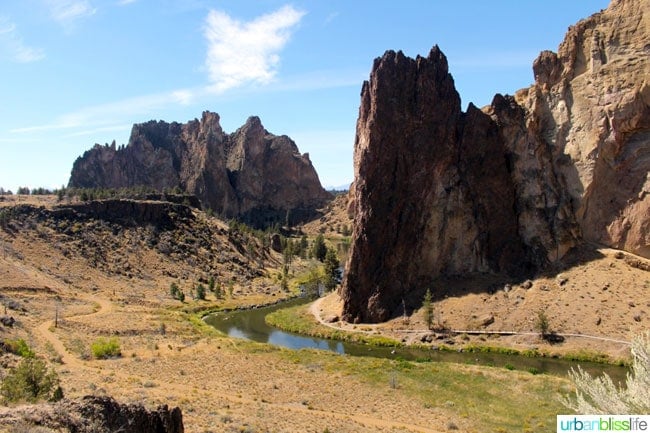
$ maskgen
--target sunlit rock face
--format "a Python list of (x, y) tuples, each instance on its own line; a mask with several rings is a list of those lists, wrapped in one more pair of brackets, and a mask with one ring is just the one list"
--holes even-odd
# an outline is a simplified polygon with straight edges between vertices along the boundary
[(276, 136), (266, 131), (257, 117), (250, 117), (244, 125), (232, 134), (223, 133), (217, 113), (204, 112), (200, 120), (196, 119), (185, 124), (154, 121), (134, 125), (128, 145), (118, 148), (114, 144), (107, 146), (96, 145), (75, 161), (69, 183), (70, 187), (116, 188), (146, 186), (159, 190), (179, 188), (198, 197), (204, 206), (225, 217), (236, 217), (258, 226), (278, 220), (285, 221), (288, 216), (294, 223), (308, 218), (331, 197), (322, 187), (308, 154), (300, 154), (295, 143), (288, 136)]
[(400, 52), (389, 51), (375, 61), (369, 80), (363, 84), (355, 144), (355, 179), (351, 193), (354, 224), (352, 245), (342, 290), (345, 320), (379, 322), (400, 313), (409, 294), (421, 292), (428, 283), (439, 276), (455, 276), (478, 272), (522, 275), (539, 270), (560, 259), (573, 247), (584, 241), (595, 242), (650, 257), (650, 91), (648, 87), (650, 44), (647, 1), (614, 1), (609, 8), (571, 27), (557, 54), (546, 50), (534, 61), (535, 84), (513, 96), (496, 95), (491, 105), (480, 110), (471, 104), (464, 113), (444, 56), (436, 45), (426, 57), (408, 58)]

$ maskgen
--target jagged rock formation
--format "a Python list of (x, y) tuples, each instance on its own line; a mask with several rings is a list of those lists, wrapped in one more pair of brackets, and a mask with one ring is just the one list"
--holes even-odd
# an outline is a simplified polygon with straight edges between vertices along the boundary
[(82, 433), (108, 433), (112, 432), (131, 433), (183, 433), (184, 429), (181, 411), (178, 407), (171, 409), (164, 405), (150, 411), (140, 405), (132, 404), (121, 404), (109, 397), (87, 396), (77, 400), (63, 400), (54, 404), (27, 405), (14, 408), (3, 408), (0, 412), (0, 427), (14, 428), (10, 431), (34, 431), (53, 432), (66, 431)]
[(615, 0), (608, 9), (571, 27), (557, 54), (545, 50), (534, 63), (535, 84), (512, 97), (497, 95), (490, 106), (480, 110), (471, 104), (464, 114), (443, 54), (436, 45), (427, 57), (407, 58), (400, 52), (389, 51), (375, 61), (369, 81), (363, 85), (355, 145), (355, 181), (353, 187), (354, 233), (343, 290), (345, 320), (383, 321), (400, 311), (409, 293), (418, 292), (438, 276), (482, 272), (522, 275), (561, 259), (569, 249), (585, 239), (650, 257), (650, 90), (648, 85), (650, 41), (648, 2), (641, 0)]
[(225, 217), (237, 217), (255, 225), (263, 225), (270, 222), (285, 221), (288, 212), (292, 223), (303, 220), (310, 216), (331, 197), (322, 187), (308, 154), (300, 154), (295, 143), (288, 136), (276, 136), (266, 131), (257, 117), (250, 117), (245, 125), (232, 134), (224, 133), (219, 123), (219, 117), (217, 113), (204, 112), (200, 121), (196, 119), (185, 124), (154, 121), (134, 125), (128, 145), (123, 147), (97, 145), (75, 161), (69, 183), (70, 187), (118, 188), (140, 186), (149, 186), (158, 190), (179, 188), (198, 197), (205, 206)]

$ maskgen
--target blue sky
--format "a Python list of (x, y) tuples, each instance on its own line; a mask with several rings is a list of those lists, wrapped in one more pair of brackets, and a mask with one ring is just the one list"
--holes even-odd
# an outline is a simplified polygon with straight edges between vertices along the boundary
[(504, 1), (352, 0), (243, 1), (239, 0), (25, 0), (1, 2), (0, 12), (0, 186), (14, 190), (19, 186), (54, 188), (67, 183), (74, 159), (96, 143), (127, 143), (132, 124), (153, 119), (184, 122), (201, 116), (203, 110), (219, 112), (224, 130), (232, 133), (251, 115), (258, 115), (269, 132), (293, 137), (302, 152), (308, 152), (324, 186), (337, 186), (351, 182), (354, 135), (362, 80), (367, 79), (374, 59), (388, 49), (401, 50), (409, 56), (426, 55), (435, 43), (446, 53), (463, 104), (488, 105), (495, 93), (511, 93), (532, 83), (532, 61), (542, 49), (556, 50), (569, 25), (607, 6), (608, 1)]

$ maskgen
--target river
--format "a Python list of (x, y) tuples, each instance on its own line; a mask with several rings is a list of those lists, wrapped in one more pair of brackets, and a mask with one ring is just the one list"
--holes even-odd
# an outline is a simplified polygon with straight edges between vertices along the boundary
[(273, 311), (306, 302), (306, 299), (295, 299), (268, 307), (211, 314), (204, 321), (230, 337), (241, 338), (297, 350), (302, 349), (320, 349), (353, 356), (368, 356), (385, 358), (470, 364), (512, 368), (519, 370), (532, 371), (562, 376), (566, 376), (568, 371), (578, 365), (593, 375), (608, 374), (615, 383), (624, 383), (627, 369), (619, 366), (587, 362), (580, 362), (544, 357), (526, 357), (518, 355), (509, 355), (494, 353), (473, 353), (453, 351), (442, 351), (408, 347), (391, 348), (370, 346), (334, 340), (311, 337), (286, 332), (267, 325), (264, 317)]

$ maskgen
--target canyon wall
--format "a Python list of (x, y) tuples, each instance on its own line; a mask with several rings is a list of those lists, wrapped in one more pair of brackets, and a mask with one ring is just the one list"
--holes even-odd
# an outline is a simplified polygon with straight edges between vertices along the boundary
[(423, 290), (434, 278), (479, 273), (493, 273), (525, 277), (561, 259), (571, 248), (585, 241), (618, 248), (650, 258), (650, 90), (649, 85), (650, 17), (646, 0), (614, 0), (609, 8), (571, 27), (557, 53), (543, 51), (533, 64), (535, 83), (511, 96), (496, 95), (491, 105), (480, 110), (471, 104), (464, 113), (444, 56), (436, 45), (427, 57), (407, 58), (400, 52), (389, 51), (375, 61), (369, 80), (363, 84), (354, 152), (355, 180), (351, 192), (354, 220), (352, 245), (342, 290), (345, 320), (379, 322), (401, 313), (404, 299)]

